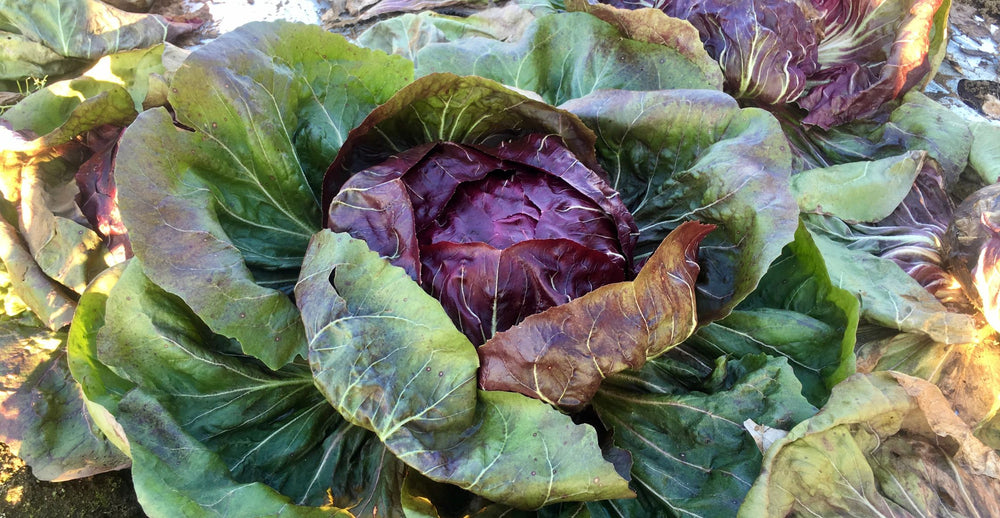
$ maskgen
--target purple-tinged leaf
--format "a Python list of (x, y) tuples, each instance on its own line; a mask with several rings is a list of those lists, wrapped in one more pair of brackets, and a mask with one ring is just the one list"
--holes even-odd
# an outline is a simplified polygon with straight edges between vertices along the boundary
[(520, 324), (495, 336), (479, 349), (482, 366), (479, 373), (479, 385), (486, 390), (506, 390), (528, 395), (566, 409), (578, 409), (587, 403), (607, 376), (626, 369), (635, 369), (686, 339), (696, 328), (695, 284), (699, 271), (696, 256), (699, 243), (715, 226), (687, 221), (673, 231), (664, 241), (632, 282), (607, 285), (567, 303), (528, 317)]
[(113, 174), (115, 157), (122, 128), (106, 127), (92, 131), (89, 135), (87, 145), (94, 151), (94, 155), (81, 165), (76, 174), (76, 182), (80, 192), (76, 196), (76, 202), (85, 217), (102, 238), (109, 251), (117, 264), (132, 256), (132, 252), (126, 229), (119, 213), (117, 198), (117, 188)]

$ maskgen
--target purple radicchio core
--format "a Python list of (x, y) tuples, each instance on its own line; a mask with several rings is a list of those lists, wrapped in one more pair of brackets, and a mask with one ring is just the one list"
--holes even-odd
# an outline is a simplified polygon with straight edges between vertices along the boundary
[(404, 270), (441, 303), (458, 328), (477, 346), (498, 332), (506, 330), (528, 316), (572, 300), (606, 284), (620, 282), (633, 276), (632, 254), (638, 230), (616, 191), (598, 174), (585, 166), (565, 147), (559, 136), (532, 134), (491, 147), (438, 142), (419, 145), (351, 176), (333, 199), (328, 212), (328, 228), (365, 240), (371, 248)]

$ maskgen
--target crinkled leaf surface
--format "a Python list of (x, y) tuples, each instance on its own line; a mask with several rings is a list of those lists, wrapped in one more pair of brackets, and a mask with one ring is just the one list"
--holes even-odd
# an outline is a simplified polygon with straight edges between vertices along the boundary
[[(670, 33), (676, 30), (662, 13), (649, 10), (626, 17), (643, 19), (629, 21), (619, 28), (586, 13), (560, 13), (539, 18), (518, 41), (502, 42), (485, 38), (473, 38), (442, 44), (431, 45), (418, 52), (415, 58), (418, 75), (440, 72), (482, 76), (514, 87), (535, 92), (548, 102), (555, 105), (604, 89), (654, 90), (674, 88), (720, 89), (721, 81), (717, 67), (701, 49), (695, 32), (680, 31), (681, 37)], [(683, 41), (679, 46), (673, 42), (674, 38)]]
[(596, 395), (593, 405), (604, 423), (612, 430), (615, 445), (630, 452), (633, 458), (632, 474), (638, 497), (634, 500), (616, 500), (597, 504), (613, 510), (611, 516), (732, 516), (759, 472), (762, 456), (742, 423), (747, 419), (785, 430), (814, 414), (815, 410), (800, 394), (800, 385), (785, 359), (760, 354), (731, 361), (721, 360), (708, 383), (696, 391), (681, 390), (678, 394), (658, 376), (647, 376), (641, 370), (622, 379), (612, 376)]
[(789, 186), (791, 160), (788, 145), (774, 117), (759, 109), (740, 109), (735, 100), (721, 92), (680, 90), (648, 92), (602, 91), (567, 103), (562, 107), (580, 116), (596, 133), (598, 158), (633, 214), (640, 232), (637, 256), (651, 253), (670, 231), (685, 220), (699, 220), (719, 227), (704, 242), (698, 256), (702, 271), (698, 284), (699, 320), (704, 323), (727, 314), (756, 287), (767, 266), (793, 238), (799, 213)]
[(532, 134), (491, 147), (462, 145), (452, 142), (431, 143), (412, 148), (348, 178), (329, 207), (327, 228), (365, 240), (369, 247), (403, 269), (439, 301), (459, 329), (477, 346), (529, 316), (590, 292), (600, 286), (632, 278), (632, 247), (635, 241), (635, 228), (630, 214), (600, 173), (589, 169), (552, 134)]
[(673, 50), (680, 54), (701, 70), (706, 81), (712, 84), (712, 89), (721, 89), (724, 80), (723, 73), (718, 64), (707, 52), (695, 27), (685, 20), (668, 16), (663, 16), (659, 10), (650, 8), (635, 10), (618, 9), (604, 4), (592, 3), (585, 0), (569, 0), (566, 7), (570, 11), (581, 11), (586, 12), (614, 26), (629, 38), (638, 41), (658, 44)]
[[(96, 357), (80, 358), (91, 363), (81, 379), (89, 396), (113, 400), (107, 407), (126, 435), (132, 457), (136, 490), (147, 513), (156, 516), (175, 516), (179, 508), (195, 514), (214, 511), (225, 516), (284, 510), (294, 516), (336, 512), (328, 505), (328, 493), (337, 495), (337, 504), (346, 507), (375, 505), (388, 509), (388, 492), (379, 486), (393, 484), (382, 468), (394, 462), (374, 436), (345, 422), (316, 389), (307, 366), (292, 364), (274, 372), (257, 359), (242, 355), (235, 341), (213, 333), (176, 297), (155, 286), (144, 275), (140, 263), (133, 258), (107, 296), (105, 322), (96, 335)], [(121, 397), (120, 389), (132, 387)]]
[(800, 513), (823, 516), (980, 516), (1000, 513), (1000, 461), (996, 452), (973, 437), (970, 429), (961, 422), (939, 390), (928, 382), (897, 373), (876, 373), (869, 375), (857, 374), (836, 387), (828, 403), (817, 415), (793, 428), (786, 437), (774, 443), (765, 456), (763, 470), (741, 507), (739, 517), (782, 516)]
[(970, 427), (978, 438), (993, 448), (1000, 448), (1000, 397), (995, 389), (997, 381), (1000, 377), (1000, 345), (991, 337), (982, 340), (963, 343), (942, 343), (922, 334), (906, 333), (892, 337), (860, 343), (858, 347), (858, 370), (866, 372), (879, 371), (896, 371), (927, 380), (939, 388), (960, 418)]
[(831, 278), (836, 286), (854, 294), (859, 298), (861, 315), (866, 319), (879, 325), (908, 332), (919, 332), (943, 343), (954, 344), (973, 342), (976, 334), (976, 325), (973, 319), (968, 315), (948, 311), (943, 304), (891, 260), (878, 257), (862, 250), (853, 250), (823, 235), (813, 233), (813, 239), (822, 254)]
[(792, 176), (791, 185), (801, 211), (833, 215), (848, 221), (874, 222), (888, 217), (904, 199), (922, 168), (927, 154), (923, 151), (913, 151), (903, 155), (872, 161), (847, 163), (800, 172)]
[(88, 416), (82, 391), (67, 367), (66, 331), (50, 331), (29, 312), (16, 312), (8, 271), (3, 271), (1, 289), (5, 308), (0, 315), (0, 375), (5, 382), (0, 396), (0, 439), (30, 466), (36, 479), (58, 481), (84, 477), (128, 466), (128, 458), (111, 443)]
[(533, 133), (559, 135), (567, 149), (584, 165), (595, 172), (600, 170), (594, 152), (594, 134), (574, 115), (505, 87), (494, 81), (479, 77), (443, 73), (424, 76), (403, 88), (389, 100), (377, 108), (351, 132), (323, 180), (323, 208), (327, 207), (346, 179), (355, 173), (383, 162), (393, 156), (426, 143), (445, 141), (462, 144), (492, 146)]
[(698, 244), (714, 227), (687, 221), (668, 235), (634, 280), (606, 285), (568, 302), (529, 316), (519, 324), (494, 336), (478, 349), (480, 359), (479, 384), (484, 390), (502, 390), (521, 393), (565, 409), (579, 409), (588, 403), (604, 378), (626, 369), (639, 369), (649, 358), (654, 358), (685, 340), (696, 328), (695, 284), (699, 269), (696, 261)]
[(687, 343), (710, 358), (725, 354), (738, 357), (748, 354), (764, 353), (775, 356), (785, 356), (803, 385), (803, 393), (810, 402), (818, 406), (825, 402), (831, 388), (855, 371), (855, 359), (853, 351), (859, 318), (859, 304), (853, 295), (833, 284), (822, 256), (805, 227), (800, 227), (795, 237), (761, 280), (760, 285), (730, 316), (700, 329)]
[(478, 359), (474, 346), (457, 330), (441, 306), (404, 272), (373, 252), (361, 241), (325, 230), (315, 235), (295, 292), (310, 338), (310, 362), (318, 386), (333, 406), (348, 420), (373, 431), (397, 457), (433, 480), (451, 483), (487, 498), (521, 508), (536, 508), (553, 502), (629, 497), (632, 493), (613, 465), (602, 458), (595, 431), (587, 425), (578, 425), (544, 403), (518, 394), (476, 390)]
[(246, 351), (274, 368), (305, 352), (305, 341), (296, 309), (285, 293), (294, 282), (310, 235), (321, 226), (318, 190), (324, 172), (351, 127), (412, 77), (411, 65), (400, 59), (349, 45), (341, 36), (330, 34), (317, 27), (280, 22), (249, 24), (192, 53), (173, 77), (170, 101), (180, 122), (194, 131), (177, 128), (165, 110), (147, 110), (127, 130), (121, 140), (116, 171), (123, 220), (130, 233), (134, 254), (143, 260), (146, 272), (158, 285), (184, 299), (216, 332), (238, 339)]

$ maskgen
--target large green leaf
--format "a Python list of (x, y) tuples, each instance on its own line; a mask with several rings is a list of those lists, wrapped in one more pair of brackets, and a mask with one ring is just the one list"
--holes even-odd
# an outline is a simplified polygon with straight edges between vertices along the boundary
[(826, 131), (813, 128), (806, 132), (792, 118), (782, 117), (784, 127), (801, 158), (812, 165), (799, 165), (804, 169), (861, 161), (882, 159), (918, 150), (926, 150), (929, 156), (940, 164), (945, 181), (949, 185), (956, 181), (967, 165), (973, 138), (968, 121), (920, 92), (913, 90), (906, 94), (890, 114), (888, 121), (882, 122), (860, 120)]
[(176, 127), (166, 110), (147, 110), (129, 128), (121, 140), (116, 171), (123, 220), (129, 230), (135, 255), (143, 260), (146, 273), (161, 287), (183, 298), (214, 331), (238, 339), (244, 350), (276, 368), (305, 351), (305, 341), (297, 311), (285, 293), (294, 282), (310, 235), (321, 226), (318, 189), (323, 174), (351, 128), (412, 77), (412, 66), (403, 60), (356, 47), (318, 27), (279, 22), (249, 24), (212, 42), (189, 56), (173, 78), (169, 100), (183, 129)]
[(271, 516), (317, 518), (354, 516), (346, 511), (329, 506), (306, 507), (293, 503), (290, 498), (261, 482), (244, 482), (235, 479), (224, 461), (219, 455), (185, 432), (183, 428), (156, 399), (142, 392), (132, 392), (122, 402), (120, 420), (132, 441), (133, 481), (139, 501), (145, 513), (154, 518), (184, 516)]
[(821, 252), (831, 277), (837, 286), (854, 294), (860, 301), (860, 313), (865, 319), (886, 327), (909, 332), (918, 332), (944, 343), (967, 343), (975, 340), (976, 326), (974, 319), (969, 315), (948, 311), (944, 305), (891, 260), (878, 257), (862, 250), (850, 249), (821, 234), (812, 233), (813, 240)]
[(794, 240), (770, 267), (757, 289), (729, 317), (701, 328), (686, 344), (711, 358), (723, 354), (739, 357), (760, 353), (787, 357), (803, 387), (803, 393), (810, 402), (818, 406), (825, 402), (831, 388), (855, 371), (854, 347), (859, 319), (859, 304), (853, 295), (833, 284), (822, 256), (805, 227), (799, 227)]
[(996, 146), (996, 142), (1000, 141), (1000, 125), (981, 121), (971, 124), (973, 139), (970, 151), (969, 164), (979, 175), (985, 184), (996, 183), (1000, 178), (1000, 146)]
[(579, 424), (541, 402), (518, 394), (476, 390), (478, 359), (474, 346), (456, 328), (440, 305), (403, 271), (368, 249), (365, 242), (324, 230), (314, 237), (295, 292), (310, 338), (310, 363), (318, 385), (335, 408), (350, 421), (375, 432), (392, 453), (433, 480), (448, 482), (493, 500), (524, 509), (567, 500), (591, 500), (632, 496), (626, 482), (602, 456), (594, 429)]
[(0, 315), (0, 376), (4, 381), (4, 389), (0, 396), (0, 439), (30, 466), (35, 477), (44, 480), (65, 480), (84, 477), (129, 466), (129, 459), (115, 447), (89, 417), (81, 390), (67, 367), (66, 332), (49, 330), (24, 307), (12, 292), (10, 282), (17, 273), (0, 269), (0, 292), (4, 308)]
[(740, 109), (735, 100), (721, 92), (681, 90), (646, 92), (613, 91), (599, 92), (567, 103), (562, 107), (580, 116), (597, 134), (598, 158), (633, 214), (640, 231), (637, 253), (648, 254), (679, 223), (690, 218), (719, 226), (703, 243), (698, 255), (702, 271), (699, 283), (699, 317), (703, 323), (725, 315), (754, 289), (769, 264), (793, 237), (798, 219), (798, 209), (789, 187), (791, 160), (788, 145), (774, 117), (759, 109)]
[(94, 279), (81, 296), (74, 315), (67, 342), (67, 356), (68, 368), (80, 386), (91, 418), (96, 426), (123, 452), (130, 454), (128, 442), (114, 417), (119, 402), (126, 393), (133, 388), (134, 384), (119, 376), (98, 359), (97, 340), (99, 332), (106, 322), (106, 304), (109, 292), (117, 283), (127, 263), (121, 263), (107, 269)]
[(11, 29), (33, 41), (39, 41), (62, 56), (89, 59), (95, 59), (105, 55), (127, 50), (150, 47), (165, 41), (171, 26), (162, 16), (126, 12), (96, 0), (3, 0), (0, 4), (0, 17), (5, 21), (3, 29)]
[(0, 46), (0, 89), (12, 90), (16, 88), (15, 84), (32, 84), (34, 80), (42, 81), (50, 75), (55, 76), (64, 74), (82, 67), (80, 60), (68, 59), (36, 40), (21, 34), (12, 33), (0, 30), (0, 35), (3, 39), (5, 45)]
[(415, 56), (418, 75), (440, 72), (482, 76), (510, 86), (535, 92), (551, 104), (558, 104), (604, 89), (655, 90), (675, 88), (721, 89), (721, 72), (701, 46), (696, 31), (686, 22), (668, 18), (661, 12), (647, 10), (623, 15), (616, 26), (586, 13), (560, 13), (539, 18), (519, 40), (507, 43), (487, 38), (467, 38), (452, 42), (427, 46)]
[[(284, 510), (294, 516), (317, 515), (319, 509), (332, 513), (328, 499), (334, 494), (337, 506), (391, 509), (390, 496), (399, 493), (385, 474), (397, 463), (372, 434), (346, 423), (316, 389), (307, 366), (293, 364), (275, 372), (251, 357), (242, 355), (234, 340), (212, 333), (182, 301), (151, 283), (133, 258), (107, 296), (103, 327), (96, 333), (96, 357), (80, 358), (89, 361), (88, 369), (78, 369), (85, 392), (104, 404), (124, 431), (132, 457), (136, 489), (147, 513), (156, 516), (175, 516), (178, 509), (193, 515), (214, 511), (224, 516)], [(121, 389), (130, 387), (122, 397)]]
[(739, 517), (804, 515), (821, 516), (984, 516), (1000, 514), (1000, 459), (995, 451), (978, 441), (955, 414), (939, 390), (928, 382), (896, 373), (876, 373), (871, 375), (857, 375), (836, 387), (828, 403), (816, 416), (801, 423), (770, 447), (765, 456), (763, 470), (741, 507)]
[(491, 7), (467, 17), (448, 16), (432, 11), (424, 11), (417, 14), (402, 14), (377, 23), (363, 32), (357, 39), (357, 43), (367, 48), (382, 50), (389, 54), (400, 55), (414, 62), (416, 54), (429, 44), (454, 41), (472, 37), (482, 37), (503, 41), (508, 41), (519, 38), (534, 19), (530, 13), (512, 2), (502, 7)]
[(904, 199), (909, 192), (926, 159), (926, 151), (913, 151), (900, 156), (871, 161), (854, 162), (803, 171), (792, 176), (791, 185), (801, 211), (832, 215), (848, 221), (859, 222), (874, 222), (888, 217)]
[(632, 476), (639, 498), (635, 500), (618, 500), (598, 504), (614, 510), (614, 516), (732, 516), (760, 470), (762, 455), (744, 424), (749, 419), (759, 425), (787, 430), (816, 411), (800, 394), (801, 386), (785, 359), (752, 354), (737, 361), (720, 360), (713, 377), (718, 383), (710, 383), (700, 391), (666, 394), (635, 385), (635, 378), (646, 378), (641, 371), (620, 383), (614, 376), (597, 394), (593, 403), (604, 424), (612, 430), (615, 445), (630, 452), (633, 460)]

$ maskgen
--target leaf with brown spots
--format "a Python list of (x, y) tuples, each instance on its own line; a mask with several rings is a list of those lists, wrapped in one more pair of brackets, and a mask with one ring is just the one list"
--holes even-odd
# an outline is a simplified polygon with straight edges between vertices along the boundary
[(715, 226), (687, 221), (668, 235), (633, 281), (607, 285), (567, 303), (528, 317), (520, 324), (494, 336), (478, 349), (482, 366), (479, 373), (479, 384), (485, 390), (503, 390), (521, 393), (566, 409), (578, 409), (587, 403), (607, 376), (626, 369), (635, 369), (686, 339), (696, 328), (695, 284), (699, 271), (696, 256), (698, 244)]

